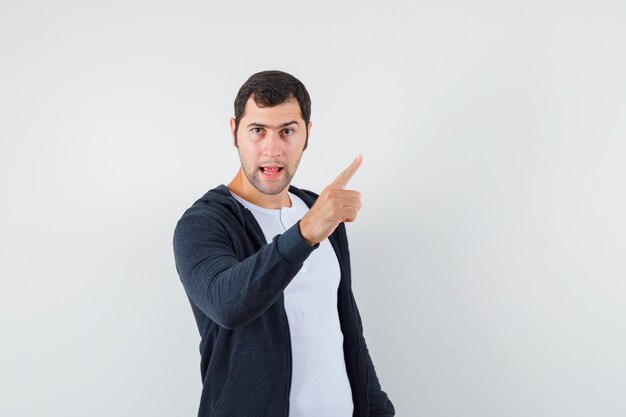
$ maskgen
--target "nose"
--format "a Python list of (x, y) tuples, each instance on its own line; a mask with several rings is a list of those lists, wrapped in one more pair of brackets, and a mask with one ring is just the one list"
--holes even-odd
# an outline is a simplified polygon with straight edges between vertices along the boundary
[(274, 131), (269, 131), (266, 135), (263, 141), (264, 145), (263, 151), (264, 155), (272, 157), (280, 156), (282, 151), (281, 150), (282, 140), (279, 133)]

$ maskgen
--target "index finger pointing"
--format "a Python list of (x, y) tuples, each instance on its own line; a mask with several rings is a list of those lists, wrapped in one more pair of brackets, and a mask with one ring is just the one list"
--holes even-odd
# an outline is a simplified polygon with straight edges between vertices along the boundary
[(352, 177), (357, 171), (362, 163), (363, 157), (359, 154), (351, 164), (343, 171), (340, 174), (330, 185), (337, 188), (346, 189), (345, 188)]

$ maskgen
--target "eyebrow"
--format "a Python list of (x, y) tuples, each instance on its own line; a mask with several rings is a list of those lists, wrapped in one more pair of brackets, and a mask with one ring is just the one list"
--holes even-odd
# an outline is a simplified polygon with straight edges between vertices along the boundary
[[(272, 126), (260, 123), (254, 122), (247, 125), (248, 129), (250, 127), (261, 127), (265, 128), (269, 127), (271, 128)], [(288, 122), (280, 124), (277, 128), (285, 127), (292, 124), (295, 124), (299, 126), (299, 124), (297, 121), (293, 120)]]

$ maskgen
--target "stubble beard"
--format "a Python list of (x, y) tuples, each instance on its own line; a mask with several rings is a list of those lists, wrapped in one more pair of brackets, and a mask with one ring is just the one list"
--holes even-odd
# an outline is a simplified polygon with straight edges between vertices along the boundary
[(288, 166), (283, 166), (282, 180), (280, 183), (271, 185), (265, 184), (260, 177), (259, 167), (256, 167), (251, 173), (245, 162), (239, 153), (242, 168), (246, 177), (252, 186), (260, 192), (267, 195), (276, 195), (281, 193), (290, 183), (299, 165), (302, 155), (302, 153), (292, 168)]

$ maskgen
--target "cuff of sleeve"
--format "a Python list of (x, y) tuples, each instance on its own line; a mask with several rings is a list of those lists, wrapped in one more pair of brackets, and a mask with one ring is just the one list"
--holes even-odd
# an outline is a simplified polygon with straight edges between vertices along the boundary
[(302, 237), (299, 227), (299, 221), (282, 234), (277, 237), (277, 247), (278, 251), (281, 255), (289, 264), (296, 265), (302, 264), (314, 250), (319, 247), (319, 242), (313, 246), (310, 246)]

